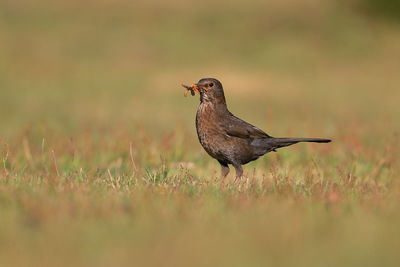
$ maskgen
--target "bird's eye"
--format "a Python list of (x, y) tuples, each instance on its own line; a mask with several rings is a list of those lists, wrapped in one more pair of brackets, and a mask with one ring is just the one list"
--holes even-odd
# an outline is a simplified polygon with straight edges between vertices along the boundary
[(209, 87), (213, 87), (214, 84), (213, 83), (209, 83)]

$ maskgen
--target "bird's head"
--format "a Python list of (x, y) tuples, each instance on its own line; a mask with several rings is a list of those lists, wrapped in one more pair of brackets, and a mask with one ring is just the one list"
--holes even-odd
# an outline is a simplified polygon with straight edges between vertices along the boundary
[(186, 88), (191, 91), (193, 96), (197, 91), (200, 95), (200, 98), (201, 102), (226, 103), (225, 102), (225, 98), (222, 84), (216, 79), (212, 78), (204, 78), (197, 81), (199, 82), (190, 86), (183, 86)]

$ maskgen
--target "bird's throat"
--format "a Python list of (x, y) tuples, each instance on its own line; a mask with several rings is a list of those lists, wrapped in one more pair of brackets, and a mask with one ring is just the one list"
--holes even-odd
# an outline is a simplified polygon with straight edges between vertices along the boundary
[(207, 117), (212, 116), (222, 116), (228, 113), (229, 113), (225, 102), (219, 101), (211, 101), (207, 100), (205, 101), (201, 101), (201, 102), (198, 109), (198, 115)]
[(200, 100), (201, 104), (210, 104), (215, 106), (216, 107), (225, 107), (226, 109), (226, 101), (224, 96), (219, 96), (217, 97), (204, 92), (201, 92), (200, 95)]

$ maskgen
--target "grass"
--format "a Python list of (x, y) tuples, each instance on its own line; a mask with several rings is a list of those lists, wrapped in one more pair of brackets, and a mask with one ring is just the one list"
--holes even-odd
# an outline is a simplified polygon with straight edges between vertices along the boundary
[[(121, 0), (100, 2), (58, 1), (15, 1), (0, 4), (0, 159), (0, 266), (153, 266), (398, 266), (400, 190), (399, 175), (399, 100), (400, 36), (397, 25), (375, 20), (334, 1), (252, 1), (246, 4), (239, 1), (147, 1), (143, 3)], [(229, 175), (226, 187), (220, 187), (218, 163), (207, 156), (198, 143), (194, 127), (194, 118), (199, 98), (184, 98), (180, 83), (191, 83), (208, 76), (219, 78), (223, 82), (231, 111), (274, 136), (326, 137), (335, 140), (330, 145), (301, 144), (272, 153), (246, 166), (244, 179), (237, 185)]]

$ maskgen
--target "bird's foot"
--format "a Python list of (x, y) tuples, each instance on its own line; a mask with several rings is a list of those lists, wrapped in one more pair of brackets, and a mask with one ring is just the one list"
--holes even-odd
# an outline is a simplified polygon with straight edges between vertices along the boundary
[(227, 183), (226, 184), (225, 179), (224, 179), (220, 182), (219, 186), (220, 184), (220, 188), (225, 188)]
[(234, 181), (235, 184), (238, 184), (241, 180), (241, 176), (236, 176), (235, 180)]

